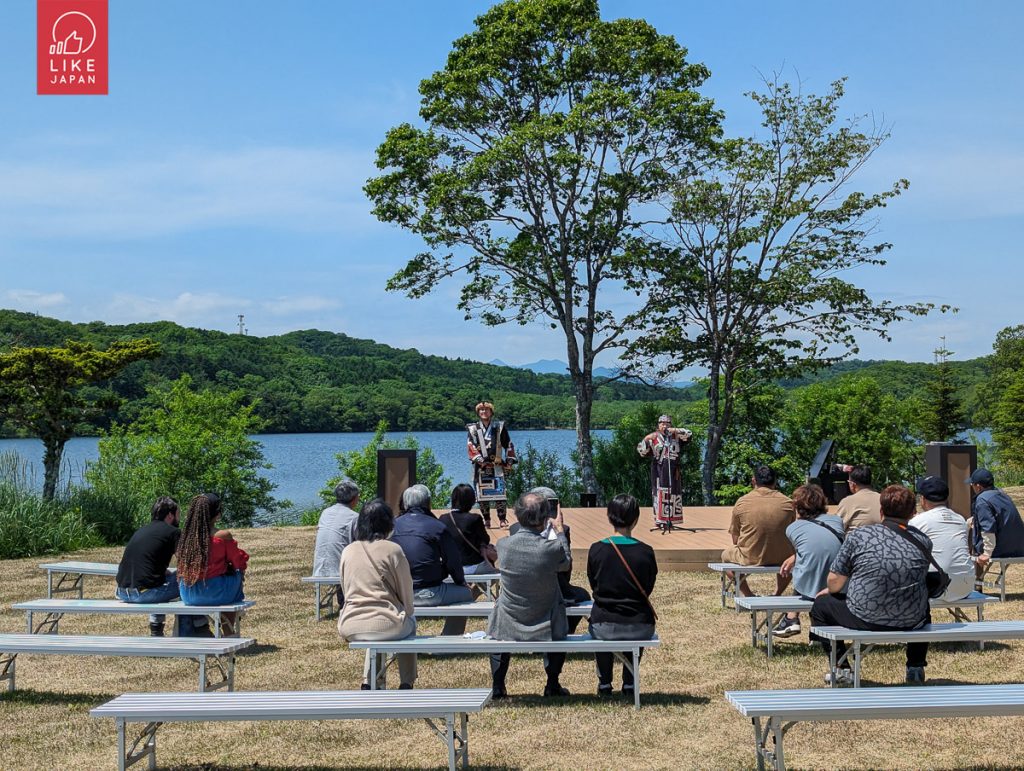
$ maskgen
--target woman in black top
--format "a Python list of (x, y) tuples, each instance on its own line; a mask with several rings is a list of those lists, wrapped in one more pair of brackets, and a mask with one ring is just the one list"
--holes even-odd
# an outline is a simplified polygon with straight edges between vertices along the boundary
[[(608, 504), (607, 516), (616, 534), (593, 544), (589, 550), (587, 572), (593, 595), (593, 607), (590, 617), (590, 633), (595, 639), (616, 640), (645, 640), (654, 637), (656, 615), (648, 598), (655, 585), (657, 566), (653, 548), (632, 538), (632, 532), (639, 518), (639, 504), (631, 495), (618, 495)], [(612, 673), (614, 657), (612, 653), (599, 653), (595, 655), (598, 674), (598, 695), (606, 697), (612, 694)], [(634, 683), (633, 672), (623, 666), (623, 694), (632, 698)]]
[(492, 549), (482, 516), (471, 511), (475, 501), (475, 494), (472, 486), (467, 484), (459, 484), (452, 491), (452, 511), (440, 518), (455, 539), (459, 547), (464, 573), (471, 574), (492, 572), (496, 568), (485, 556)]

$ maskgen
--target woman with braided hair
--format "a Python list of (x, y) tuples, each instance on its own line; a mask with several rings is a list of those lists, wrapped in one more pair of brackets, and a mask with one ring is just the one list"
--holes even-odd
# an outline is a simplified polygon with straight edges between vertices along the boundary
[[(214, 531), (214, 525), (223, 513), (223, 505), (218, 495), (207, 493), (195, 497), (191, 501), (177, 549), (178, 578), (180, 595), (185, 604), (198, 606), (236, 603), (243, 599), (243, 577), (249, 558), (247, 553), (239, 548), (230, 532), (222, 530)], [(224, 620), (232, 633), (235, 627), (236, 614), (224, 614)]]

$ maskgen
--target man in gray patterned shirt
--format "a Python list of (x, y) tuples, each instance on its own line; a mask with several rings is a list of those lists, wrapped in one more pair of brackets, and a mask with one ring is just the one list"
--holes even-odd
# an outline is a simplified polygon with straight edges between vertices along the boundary
[[(916, 499), (913, 492), (903, 486), (891, 485), (882, 492), (880, 498), (882, 523), (850, 530), (833, 563), (827, 580), (828, 586), (815, 598), (810, 614), (814, 626), (840, 626), (853, 629), (883, 631), (916, 629), (930, 622), (926, 575), (930, 564), (925, 553), (906, 537), (914, 538), (928, 553), (933, 546), (927, 536), (907, 524), (916, 509)], [(906, 682), (924, 683), (928, 643), (912, 643), (907, 645)], [(835, 675), (838, 683), (852, 683), (852, 675), (848, 664)], [(831, 641), (811, 635), (825, 647), (826, 654), (831, 654)], [(836, 641), (837, 658), (845, 653), (845, 642)], [(832, 674), (828, 673), (826, 682), (832, 683)]]

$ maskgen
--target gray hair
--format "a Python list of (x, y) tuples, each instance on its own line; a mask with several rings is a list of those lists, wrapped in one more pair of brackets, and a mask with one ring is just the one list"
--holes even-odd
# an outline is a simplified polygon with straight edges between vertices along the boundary
[(559, 498), (558, 494), (551, 488), (546, 486), (539, 486), (531, 489), (529, 493), (538, 495), (547, 500), (553, 500)]
[(360, 492), (359, 488), (354, 481), (346, 477), (341, 480), (334, 488), (334, 492), (337, 502), (343, 504), (349, 504), (357, 498)]
[(402, 506), (404, 510), (415, 508), (420, 508), (430, 510), (431, 506), (431, 494), (429, 489), (425, 485), (417, 484), (406, 489), (402, 495)]

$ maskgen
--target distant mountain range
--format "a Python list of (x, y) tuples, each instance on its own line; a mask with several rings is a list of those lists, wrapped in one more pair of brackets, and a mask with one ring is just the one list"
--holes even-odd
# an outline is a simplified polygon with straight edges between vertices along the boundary
[[(568, 366), (567, 362), (555, 359), (542, 359), (535, 362), (517, 365), (504, 362), (499, 359), (494, 359), (487, 363), (492, 365), (529, 370), (538, 374), (553, 374), (568, 375)], [(595, 377), (615, 377), (619, 375), (619, 370), (605, 367), (595, 367), (593, 373)], [(668, 387), (684, 388), (692, 384), (684, 381), (676, 381), (663, 384)]]

